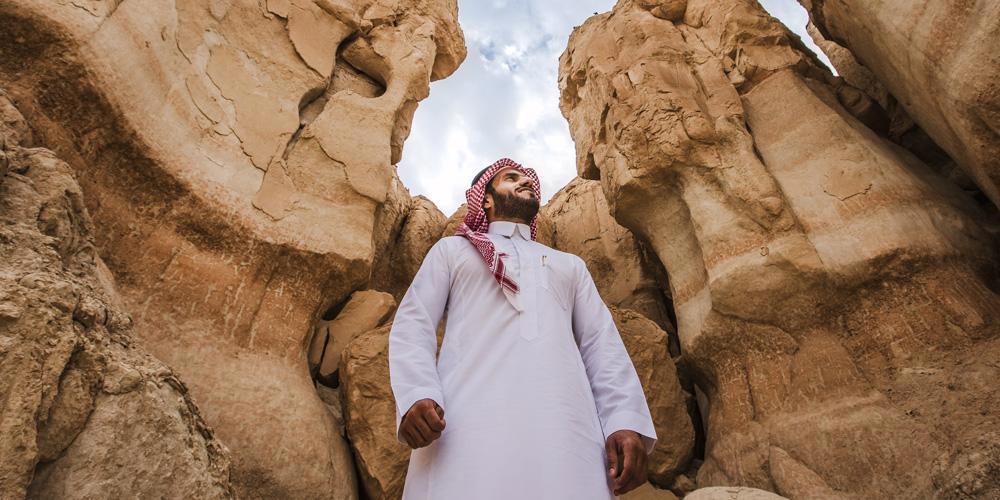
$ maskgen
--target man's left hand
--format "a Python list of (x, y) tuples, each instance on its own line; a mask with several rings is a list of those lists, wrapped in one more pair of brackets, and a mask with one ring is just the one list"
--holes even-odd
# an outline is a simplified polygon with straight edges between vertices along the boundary
[(613, 491), (615, 495), (621, 495), (640, 486), (646, 482), (647, 453), (640, 436), (637, 432), (629, 430), (620, 430), (611, 434), (606, 440), (606, 453), (609, 470), (609, 476), (613, 482)]

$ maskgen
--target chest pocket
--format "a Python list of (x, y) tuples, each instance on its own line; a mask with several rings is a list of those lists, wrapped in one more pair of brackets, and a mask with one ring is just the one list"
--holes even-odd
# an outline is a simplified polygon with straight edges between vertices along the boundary
[(542, 288), (546, 290), (552, 295), (563, 310), (567, 310), (571, 307), (574, 296), (574, 282), (571, 278), (571, 274), (560, 265), (562, 263), (552, 257), (555, 257), (549, 253), (542, 256), (542, 262), (540, 278)]

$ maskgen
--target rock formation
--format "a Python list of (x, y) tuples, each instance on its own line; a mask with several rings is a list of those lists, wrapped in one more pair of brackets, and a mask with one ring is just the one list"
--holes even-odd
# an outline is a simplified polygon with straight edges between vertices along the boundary
[(753, 488), (741, 487), (709, 487), (699, 489), (684, 497), (689, 500), (783, 500), (785, 497), (773, 494), (771, 492)]
[(664, 296), (667, 286), (666, 275), (659, 263), (634, 237), (631, 232), (618, 224), (610, 214), (599, 182), (576, 178), (554, 196), (540, 210), (540, 219), (547, 230), (540, 230), (544, 235), (539, 239), (554, 248), (580, 256), (586, 264), (603, 299), (610, 305), (634, 310), (653, 320), (665, 330), (672, 331), (673, 327), (668, 311), (669, 296)]
[(649, 481), (663, 487), (669, 486), (676, 475), (684, 470), (692, 458), (695, 435), (691, 420), (687, 412), (687, 394), (682, 390), (678, 381), (676, 369), (667, 349), (667, 334), (652, 321), (634, 310), (611, 308), (612, 315), (627, 350), (642, 384), (658, 438), (656, 445), (648, 458), (647, 474)]
[(439, 239), (447, 221), (443, 213), (428, 199), (422, 196), (409, 197), (409, 193), (404, 190), (406, 198), (401, 210), (397, 225), (386, 240), (382, 251), (376, 254), (370, 287), (391, 293), (397, 301), (401, 299), (416, 273), (424, 257), (434, 243)]
[(317, 379), (334, 385), (343, 349), (358, 335), (374, 329), (390, 319), (396, 308), (396, 302), (392, 295), (374, 290), (361, 290), (353, 294), (333, 320), (319, 322), (313, 334), (308, 355), (310, 370)]
[(95, 219), (95, 243), (116, 279), (141, 341), (185, 380), (209, 423), (232, 452), (234, 482), (239, 495), (252, 497), (355, 498), (356, 490), (349, 449), (336, 430), (309, 377), (305, 349), (311, 327), (325, 311), (368, 283), (380, 239), (389, 235), (406, 213), (390, 216), (383, 209), (393, 193), (394, 171), (418, 101), (427, 96), (429, 81), (450, 75), (466, 55), (454, 0), (403, 2), (388, 0), (230, 0), (161, 2), (150, 0), (66, 2), (0, 0), (0, 80), (31, 125), (37, 139), (67, 161), (80, 178), (86, 204)]
[(1000, 206), (1000, 68), (1000, 62), (995, 55), (1000, 48), (1000, 25), (992, 21), (1000, 17), (1000, 4), (990, 0), (976, 0), (964, 2), (933, 2), (842, 0), (799, 0), (810, 13), (811, 20), (823, 37), (844, 47), (868, 70), (872, 73), (928, 135), (962, 167), (994, 204)]
[(341, 393), (345, 423), (355, 454), (356, 462), (363, 489), (369, 498), (390, 499), (401, 498), (411, 448), (395, 439), (395, 405), (389, 381), (388, 352), (388, 337), (391, 325), (386, 325), (360, 335), (353, 340), (342, 353)]
[[(433, 242), (455, 231), (465, 207), (447, 219), (427, 198), (411, 196), (395, 172), (417, 103), (428, 95), (429, 82), (452, 74), (466, 56), (455, 0), (79, 0), (0, 0), (0, 319), (0, 498), (184, 497), (201, 498), (399, 498), (410, 450), (396, 440), (386, 352), (391, 315)], [(627, 498), (977, 498), (1000, 497), (1000, 315), (995, 206), (1000, 204), (1000, 95), (997, 91), (1000, 5), (986, 0), (947, 2), (800, 0), (812, 17), (814, 37), (842, 72), (837, 78), (754, 0), (622, 0), (575, 30), (560, 61), (560, 105), (577, 146), (579, 177), (542, 208), (538, 241), (582, 256), (609, 305), (645, 389), (660, 439), (650, 458), (650, 482)]]
[(982, 433), (1000, 424), (998, 390), (984, 381), (1000, 374), (1000, 368), (983, 360), (1000, 356), (1000, 302), (995, 292), (996, 247), (975, 204), (906, 150), (882, 139), (863, 121), (866, 96), (827, 72), (795, 37), (751, 0), (620, 1), (612, 12), (591, 18), (574, 32), (560, 63), (561, 107), (576, 141), (579, 176), (599, 180), (615, 219), (647, 243), (668, 271), (684, 365), (696, 384), (707, 429), (705, 460), (698, 473), (698, 487), (742, 485), (770, 490), (792, 498), (840, 497), (947, 498), (996, 495), (999, 458), (996, 433)]
[(173, 371), (136, 344), (133, 324), (114, 288), (113, 279), (93, 246), (95, 227), (83, 203), (83, 196), (71, 169), (46, 149), (31, 147), (31, 132), (4, 94), (0, 92), (0, 225), (0, 411), (0, 498), (40, 498), (155, 497), (232, 498), (228, 452), (204, 422), (186, 387)]

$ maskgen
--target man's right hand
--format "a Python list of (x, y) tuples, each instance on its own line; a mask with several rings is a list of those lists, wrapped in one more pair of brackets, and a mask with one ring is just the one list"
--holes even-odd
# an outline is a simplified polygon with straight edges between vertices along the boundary
[(440, 436), (445, 427), (444, 411), (433, 399), (421, 399), (414, 403), (403, 417), (400, 426), (400, 434), (411, 448), (420, 448), (428, 445)]

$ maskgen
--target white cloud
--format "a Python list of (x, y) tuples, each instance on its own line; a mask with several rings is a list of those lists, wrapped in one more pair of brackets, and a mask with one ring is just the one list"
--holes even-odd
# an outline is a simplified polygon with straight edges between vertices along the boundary
[[(418, 105), (410, 137), (406, 141), (398, 172), (411, 193), (427, 196), (448, 216), (464, 201), (464, 193), (476, 172), (500, 158), (508, 157), (537, 170), (542, 181), (543, 203), (575, 176), (575, 150), (567, 125), (558, 108), (558, 59), (565, 48), (571, 31), (596, 12), (606, 12), (613, 7), (615, 0), (460, 0), (459, 19), (466, 38), (469, 57), (451, 77), (431, 84), (430, 96)], [(806, 14), (795, 0), (761, 0), (764, 7), (792, 28), (811, 47), (812, 41), (805, 33)]]

